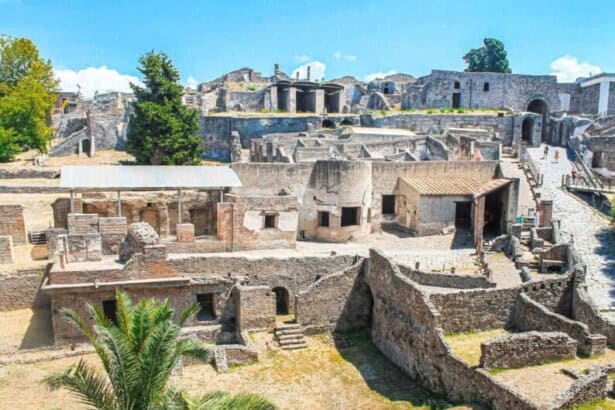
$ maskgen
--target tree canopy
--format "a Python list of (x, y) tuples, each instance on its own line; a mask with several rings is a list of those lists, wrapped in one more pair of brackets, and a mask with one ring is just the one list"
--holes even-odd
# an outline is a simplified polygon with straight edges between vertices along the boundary
[(511, 73), (506, 51), (503, 42), (494, 38), (485, 38), (483, 42), (483, 46), (479, 48), (470, 50), (463, 58), (468, 67), (464, 71), (473, 72), (486, 72)]
[(0, 37), (0, 162), (6, 162), (12, 160), (17, 153), (29, 148), (34, 148), (46, 153), (50, 141), (53, 135), (53, 130), (50, 126), (50, 115), (57, 98), (56, 94), (58, 83), (54, 78), (51, 63), (42, 59), (39, 55), (37, 48), (31, 40), (23, 38)]
[(187, 107), (182, 104), (183, 87), (179, 84), (180, 76), (170, 59), (163, 53), (150, 52), (141, 57), (139, 71), (143, 74), (145, 88), (131, 83), (136, 99), (130, 119), (130, 125), (127, 137), (127, 151), (135, 156), (137, 162), (141, 164), (156, 165), (188, 165), (200, 163), (201, 143), (201, 138), (198, 132), (199, 127), (197, 111)]
[(104, 373), (82, 360), (62, 373), (47, 378), (46, 382), (52, 389), (67, 388), (85, 404), (94, 408), (106, 410), (149, 410), (176, 409), (181, 410), (212, 409), (269, 410), (275, 407), (260, 396), (252, 394), (231, 395), (224, 392), (217, 392), (198, 397), (191, 397), (184, 392), (169, 386), (169, 378), (183, 356), (205, 359), (208, 352), (201, 343), (193, 339), (178, 340), (181, 328), (186, 320), (196, 313), (196, 305), (179, 314), (177, 322), (173, 319), (174, 313), (167, 300), (143, 299), (135, 306), (124, 292), (116, 292), (117, 313), (114, 318), (107, 317), (100, 306), (88, 305), (89, 314), (94, 320), (93, 330), (72, 310), (63, 310), (65, 318), (77, 326), (93, 346), (101, 362)]

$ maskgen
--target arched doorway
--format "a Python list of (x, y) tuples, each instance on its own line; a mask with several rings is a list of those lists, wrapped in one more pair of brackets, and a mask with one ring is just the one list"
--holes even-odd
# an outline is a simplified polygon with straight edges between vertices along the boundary
[(342, 126), (349, 126), (353, 125), (352, 121), (348, 119), (344, 119), (340, 124)]
[(530, 143), (531, 143), (533, 138), (532, 137), (534, 124), (534, 120), (531, 118), (525, 118), (522, 123), (522, 133), (521, 137), (522, 141), (526, 141)]
[(323, 129), (328, 128), (328, 129), (332, 129), (336, 128), (335, 124), (332, 120), (328, 119), (326, 119), (322, 121), (322, 125), (321, 126)]
[(276, 315), (289, 315), (289, 292), (285, 288), (281, 287), (276, 287), (272, 289), (276, 296)]
[(542, 115), (542, 136), (544, 140), (546, 134), (547, 122), (548, 106), (545, 100), (539, 99), (534, 99), (528, 104), (527, 111)]

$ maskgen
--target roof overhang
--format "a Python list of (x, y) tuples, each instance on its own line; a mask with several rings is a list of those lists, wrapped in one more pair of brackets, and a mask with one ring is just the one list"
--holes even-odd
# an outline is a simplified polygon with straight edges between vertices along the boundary
[(107, 191), (154, 191), (183, 189), (188, 190), (219, 190), (231, 187), (238, 187), (242, 185), (234, 170), (225, 166), (64, 166), (61, 170), (60, 188), (78, 192)]

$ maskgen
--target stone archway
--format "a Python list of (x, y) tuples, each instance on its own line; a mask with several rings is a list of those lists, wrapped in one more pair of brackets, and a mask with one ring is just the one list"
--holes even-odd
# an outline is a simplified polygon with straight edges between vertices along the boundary
[(549, 110), (547, 102), (541, 98), (535, 98), (528, 103), (527, 111), (530, 112), (542, 115), (542, 140), (544, 140), (547, 134), (546, 132), (547, 126), (548, 114)]
[(326, 119), (322, 121), (321, 128), (326, 129), (335, 129), (336, 127), (335, 122), (329, 119)]

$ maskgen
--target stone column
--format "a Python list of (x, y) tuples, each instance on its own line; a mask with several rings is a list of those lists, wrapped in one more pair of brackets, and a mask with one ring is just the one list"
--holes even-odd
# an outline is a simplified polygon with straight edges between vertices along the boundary
[(315, 89), (314, 102), (314, 112), (318, 114), (320, 114), (324, 112), (324, 90), (318, 89), (316, 91)]
[(289, 86), (288, 91), (286, 111), (290, 113), (296, 113), (296, 88), (294, 87), (290, 87)]

